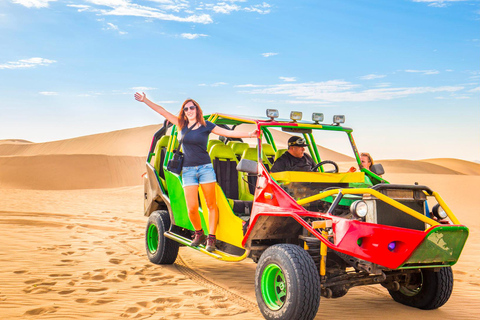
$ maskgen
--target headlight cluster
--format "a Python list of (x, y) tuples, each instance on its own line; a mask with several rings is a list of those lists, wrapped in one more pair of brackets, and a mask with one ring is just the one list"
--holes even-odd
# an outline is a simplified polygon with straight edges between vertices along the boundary
[(364, 201), (360, 200), (353, 202), (351, 206), (350, 207), (350, 212), (354, 215), (359, 218), (363, 218), (367, 215), (368, 211), (368, 207), (366, 203)]
[(443, 208), (438, 204), (436, 204), (432, 209), (432, 214), (437, 218), (441, 220), (446, 219), (448, 215), (447, 214)]

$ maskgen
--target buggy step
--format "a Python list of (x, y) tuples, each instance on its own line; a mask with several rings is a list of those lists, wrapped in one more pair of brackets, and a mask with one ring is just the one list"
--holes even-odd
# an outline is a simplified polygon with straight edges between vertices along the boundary
[(164, 236), (181, 244), (197, 250), (203, 253), (220, 260), (227, 261), (240, 261), (244, 259), (248, 256), (248, 250), (241, 256), (234, 256), (218, 250), (213, 251), (215, 252), (210, 252), (206, 250), (203, 244), (197, 247), (191, 246), (191, 240), (177, 234), (168, 231), (164, 233)]

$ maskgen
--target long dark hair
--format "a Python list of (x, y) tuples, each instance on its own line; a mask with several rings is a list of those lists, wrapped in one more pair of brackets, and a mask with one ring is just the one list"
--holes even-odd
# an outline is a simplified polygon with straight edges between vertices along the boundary
[(188, 125), (188, 119), (185, 113), (184, 109), (185, 105), (189, 102), (191, 102), (195, 105), (196, 109), (196, 121), (202, 125), (204, 126), (206, 125), (205, 121), (203, 117), (203, 112), (199, 105), (195, 100), (191, 99), (186, 99), (182, 105), (180, 112), (178, 116), (178, 126), (180, 131), (186, 126)]

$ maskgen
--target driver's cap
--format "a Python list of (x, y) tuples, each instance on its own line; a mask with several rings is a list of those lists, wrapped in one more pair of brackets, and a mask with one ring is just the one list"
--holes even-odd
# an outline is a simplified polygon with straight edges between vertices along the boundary
[(303, 147), (307, 146), (305, 139), (296, 136), (292, 136), (288, 141), (288, 146), (294, 146)]

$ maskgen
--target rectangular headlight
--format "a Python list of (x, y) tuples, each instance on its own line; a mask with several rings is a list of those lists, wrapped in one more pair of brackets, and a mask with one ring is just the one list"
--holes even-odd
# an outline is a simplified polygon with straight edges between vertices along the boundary
[(334, 115), (333, 120), (334, 123), (336, 124), (340, 124), (345, 122), (345, 116), (343, 115)]
[(294, 121), (298, 121), (302, 119), (302, 112), (296, 111), (291, 111), (290, 115), (290, 119)]
[(312, 113), (312, 120), (315, 122), (320, 122), (324, 120), (324, 114), (322, 113)]
[(271, 118), (273, 120), (274, 118), (278, 118), (279, 117), (279, 113), (277, 109), (267, 109), (266, 112), (267, 117)]

